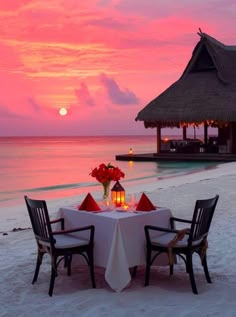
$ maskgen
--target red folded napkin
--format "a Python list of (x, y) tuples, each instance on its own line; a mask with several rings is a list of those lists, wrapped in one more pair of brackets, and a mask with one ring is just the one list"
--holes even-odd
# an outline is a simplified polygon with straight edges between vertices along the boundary
[(156, 208), (151, 202), (148, 197), (147, 197), (145, 193), (142, 193), (142, 195), (137, 205), (136, 210), (139, 211), (148, 211), (155, 210)]
[(78, 210), (95, 211), (97, 211), (102, 210), (100, 208), (90, 193), (89, 192), (80, 206), (79, 206)]

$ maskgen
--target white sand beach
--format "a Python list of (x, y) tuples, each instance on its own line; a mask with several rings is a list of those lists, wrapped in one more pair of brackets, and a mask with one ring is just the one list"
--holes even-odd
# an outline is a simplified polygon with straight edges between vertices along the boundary
[[(180, 262), (176, 265), (174, 275), (169, 277), (168, 267), (154, 268), (151, 272), (150, 286), (144, 288), (144, 267), (139, 268), (136, 277), (126, 289), (121, 292), (117, 293), (110, 289), (104, 278), (104, 269), (96, 268), (95, 273), (97, 288), (92, 290), (87, 267), (73, 268), (72, 276), (68, 278), (62, 268), (56, 280), (53, 297), (48, 296), (48, 290), (50, 274), (50, 267), (47, 259), (41, 267), (37, 283), (32, 286), (31, 282), (35, 268), (36, 252), (36, 246), (31, 229), (13, 232), (12, 228), (26, 228), (31, 227), (25, 205), (14, 207), (1, 207), (0, 261), (0, 317), (52, 316), (65, 317), (81, 316), (86, 317), (97, 316), (101, 317), (116, 316), (120, 317), (127, 316), (163, 316), (167, 317), (178, 316), (184, 317), (205, 316), (224, 316), (229, 317), (236, 316), (236, 305), (235, 301), (236, 287), (236, 189), (236, 163), (220, 164), (216, 169), (206, 170), (194, 174), (158, 181), (154, 184), (145, 184), (142, 188), (138, 187), (128, 188), (130, 192), (145, 192), (155, 205), (169, 207), (174, 215), (186, 218), (191, 218), (196, 199), (209, 198), (219, 194), (219, 200), (212, 223), (209, 236), (208, 263), (213, 284), (207, 283), (198, 257), (194, 258), (194, 269), (199, 296), (192, 293), (188, 276), (185, 272), (184, 263)], [(59, 207), (78, 202), (78, 197), (68, 198), (47, 202), (52, 219), (56, 214)], [(8, 235), (3, 235), (4, 231)]]

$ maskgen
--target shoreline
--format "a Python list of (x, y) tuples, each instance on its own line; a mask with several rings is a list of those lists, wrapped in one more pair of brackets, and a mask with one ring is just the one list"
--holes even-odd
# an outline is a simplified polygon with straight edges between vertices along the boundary
[[(9, 207), (18, 205), (22, 203), (22, 199), (25, 194), (29, 196), (33, 196), (38, 197), (38, 199), (50, 200), (54, 200), (59, 199), (62, 197), (67, 197), (80, 196), (88, 192), (95, 193), (99, 191), (101, 186), (98, 182), (89, 180), (91, 181), (86, 180), (85, 182), (73, 183), (68, 183), (37, 187), (34, 187), (26, 189), (18, 189), (10, 191), (5, 191), (5, 198), (1, 193), (0, 207)], [(159, 181), (201, 172), (202, 171), (215, 168), (219, 165), (224, 163), (218, 162), (214, 162), (210, 163), (206, 162), (199, 165), (188, 165), (183, 167), (181, 162), (175, 162), (173, 167), (173, 162), (159, 162), (164, 165), (159, 166), (157, 172), (153, 166), (152, 171), (142, 176), (138, 177), (134, 174), (129, 175), (128, 178), (123, 179), (122, 182), (125, 188), (143, 186), (143, 184), (152, 183)], [(136, 167), (137, 171), (143, 169), (138, 164), (144, 162), (138, 162)], [(144, 163), (149, 164), (148, 161)], [(168, 173), (165, 172), (168, 170)]]
[[(157, 195), (161, 191), (180, 186), (200, 182), (206, 180), (218, 178), (224, 176), (236, 174), (236, 162), (232, 162), (230, 163), (220, 164), (214, 167), (182, 175), (158, 180), (153, 182), (147, 181), (147, 183), (143, 182), (140, 188), (140, 184), (132, 185), (126, 185), (125, 189), (127, 195), (131, 194), (139, 194), (144, 192), (152, 197), (156, 191)], [(8, 206), (0, 206), (1, 221), (0, 232), (7, 232), (11, 231), (15, 228), (29, 228), (29, 219), (24, 200), (22, 195), (22, 203)], [(89, 191), (85, 190), (83, 192), (76, 195), (59, 198), (45, 199), (47, 203), (50, 215), (54, 216), (61, 206), (71, 205), (79, 203)], [(101, 186), (98, 185), (91, 193), (96, 200), (101, 200)], [(29, 195), (29, 197), (33, 197), (37, 199), (37, 195)]]

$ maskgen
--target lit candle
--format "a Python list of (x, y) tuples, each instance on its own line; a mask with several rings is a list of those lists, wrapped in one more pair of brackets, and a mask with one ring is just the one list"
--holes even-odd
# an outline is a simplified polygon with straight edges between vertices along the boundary
[(126, 204), (124, 204), (123, 207), (124, 210), (128, 210), (129, 206)]

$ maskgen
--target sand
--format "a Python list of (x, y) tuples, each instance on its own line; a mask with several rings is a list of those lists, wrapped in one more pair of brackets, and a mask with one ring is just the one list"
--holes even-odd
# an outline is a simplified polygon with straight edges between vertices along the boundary
[[(176, 264), (174, 276), (169, 276), (167, 267), (153, 269), (151, 273), (150, 286), (144, 288), (144, 267), (139, 268), (136, 277), (126, 289), (119, 293), (112, 291), (104, 279), (104, 269), (100, 268), (95, 269), (97, 288), (91, 289), (90, 280), (87, 267), (73, 268), (73, 273), (71, 277), (67, 277), (62, 269), (55, 283), (54, 294), (52, 298), (47, 295), (48, 291), (50, 272), (49, 260), (45, 258), (36, 284), (31, 284), (35, 266), (36, 252), (36, 246), (31, 228), (12, 232), (13, 228), (26, 228), (31, 227), (24, 204), (14, 207), (1, 207), (0, 252), (1, 256), (0, 275), (0, 317), (31, 316), (96, 316), (179, 316), (183, 317), (206, 316), (236, 316), (236, 306), (235, 302), (236, 286), (236, 223), (235, 219), (236, 207), (236, 163), (220, 164), (216, 169), (202, 171), (202, 172), (160, 181), (142, 186), (129, 188), (129, 192), (145, 192), (156, 205), (169, 207), (175, 216), (191, 218), (196, 199), (210, 198), (219, 193), (220, 197), (209, 234), (208, 265), (213, 284), (207, 284), (198, 256), (194, 257), (194, 269), (199, 295), (194, 295), (191, 290), (188, 276), (185, 272), (183, 262)], [(68, 197), (57, 200), (47, 201), (51, 217), (56, 215), (59, 206), (76, 203), (79, 197)], [(8, 235), (3, 235), (4, 231)]]

